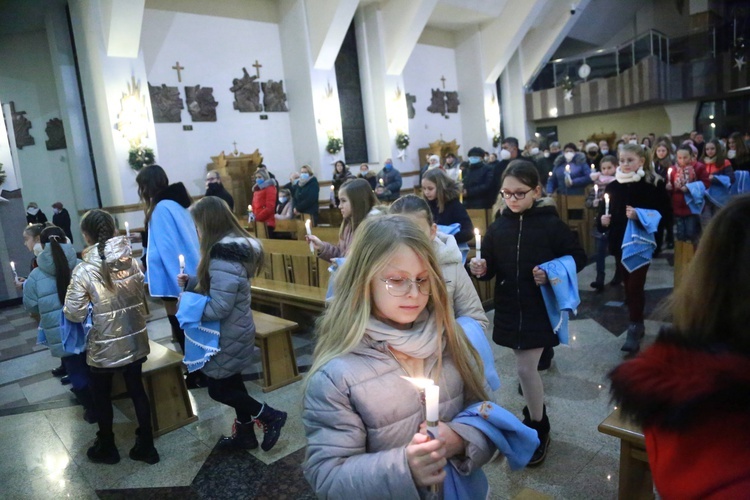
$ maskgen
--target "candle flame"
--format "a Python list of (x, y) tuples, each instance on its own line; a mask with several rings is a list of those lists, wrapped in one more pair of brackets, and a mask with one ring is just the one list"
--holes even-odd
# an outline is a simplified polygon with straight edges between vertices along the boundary
[(311, 225), (311, 221), (312, 220), (308, 219), (305, 221), (305, 225), (307, 229), (310, 229)]
[(423, 389), (427, 387), (434, 385), (434, 381), (432, 379), (424, 378), (416, 378), (404, 376), (400, 377), (412, 383), (416, 388)]
[(605, 193), (604, 196), (605, 202), (609, 202), (609, 198), (610, 198), (608, 193)]
[(480, 236), (480, 230), (477, 228), (475, 228), (474, 231), (475, 236)]

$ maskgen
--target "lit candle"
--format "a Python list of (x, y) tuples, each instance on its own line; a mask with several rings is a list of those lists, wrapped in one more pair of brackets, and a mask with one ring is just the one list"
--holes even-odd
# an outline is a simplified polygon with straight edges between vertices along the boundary
[(549, 177), (551, 178), (553, 174), (551, 171), (548, 173), (548, 177)]
[(332, 184), (330, 187), (331, 192), (332, 191), (333, 192), (335, 188), (334, 187)]
[(424, 388), (425, 396), (425, 406), (426, 410), (425, 414), (426, 418), (427, 432), (428, 436), (432, 439), (437, 439), (439, 436), (439, 385), (428, 385)]
[(383, 187), (384, 187), (384, 179), (382, 178), (380, 178), (379, 181), (380, 186)]
[(130, 236), (129, 223), (127, 222), (124, 223), (126, 232), (126, 237), (129, 241), (130, 240)]
[[(462, 203), (463, 203), (463, 188), (462, 186), (458, 186), (460, 187), (459, 198), (459, 202)], [(459, 167), (458, 176), (458, 182), (461, 183), (462, 183), (462, 172)]]
[(673, 169), (671, 166), (668, 170), (668, 172), (667, 183), (671, 183), (671, 180)]
[(595, 172), (595, 164), (592, 163), (591, 166), (591, 172)]
[(570, 173), (570, 165), (568, 165), (570, 164), (566, 165), (565, 170), (567, 175), (571, 174)]
[[(310, 236), (312, 235), (311, 228), (311, 220), (307, 219), (305, 222), (306, 233), (309, 237)], [(315, 250), (314, 245), (311, 240), (309, 244), (309, 246), (311, 253), (315, 253)]]
[(605, 193), (604, 195), (605, 205), (605, 215), (609, 215), (610, 199), (609, 194)]
[(475, 237), (476, 260), (481, 260), (481, 237), (480, 232), (478, 228), (474, 228)]
[(15, 264), (13, 261), (10, 261), (10, 266), (11, 268), (15, 279), (18, 279), (18, 276), (16, 271)]
[(598, 185), (595, 184), (594, 188), (595, 194), (595, 198), (598, 198), (598, 193), (599, 189)]
[(181, 254), (177, 257), (179, 258), (180, 274), (184, 274), (185, 268), (185, 262), (184, 255)]
[(248, 205), (247, 209), (248, 215), (248, 224), (252, 223), (253, 221), (254, 216), (253, 213), (252, 205)]

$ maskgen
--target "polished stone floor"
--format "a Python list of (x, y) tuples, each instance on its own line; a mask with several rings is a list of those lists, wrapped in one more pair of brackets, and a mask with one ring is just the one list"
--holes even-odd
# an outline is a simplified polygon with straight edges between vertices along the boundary
[[(255, 381), (260, 375), (259, 359), (245, 374), (246, 385), (253, 396), (289, 413), (287, 424), (276, 447), (270, 453), (260, 451), (228, 453), (213, 449), (222, 434), (231, 433), (232, 411), (210, 400), (205, 389), (190, 390), (191, 402), (200, 420), (156, 439), (162, 462), (152, 465), (131, 461), (126, 455), (133, 442), (135, 419), (128, 399), (116, 402), (114, 428), (122, 461), (114, 466), (90, 464), (84, 454), (95, 438), (95, 426), (82, 421), (82, 408), (73, 401), (70, 392), (48, 373), (59, 364), (43, 347), (35, 346), (36, 327), (19, 307), (0, 310), (0, 482), (3, 498), (180, 498), (241, 498), (278, 499), (314, 498), (298, 467), (304, 455), (304, 433), (300, 418), (302, 381), (264, 395)], [(559, 499), (616, 498), (620, 446), (614, 438), (597, 433), (597, 426), (611, 411), (606, 374), (624, 358), (620, 350), (627, 321), (621, 287), (608, 288), (601, 294), (593, 293), (589, 287), (595, 273), (592, 265), (579, 274), (582, 302), (577, 318), (571, 322), (571, 346), (557, 348), (552, 367), (543, 374), (548, 412), (552, 427), (552, 440), (547, 460), (541, 467), (512, 472), (503, 460), (485, 466), (491, 485), (491, 498), (512, 498), (529, 489)], [(644, 343), (651, 343), (661, 324), (654, 313), (657, 303), (671, 291), (673, 281), (668, 256), (655, 260), (649, 272), (647, 286), (647, 335)], [(494, 395), (496, 401), (519, 416), (524, 403), (518, 394), (513, 353), (507, 349), (495, 347), (495, 360), (503, 385)], [(169, 325), (157, 305), (153, 303), (149, 334), (153, 340), (170, 346)], [(309, 366), (312, 343), (310, 334), (295, 335), (294, 346), (302, 370)]]

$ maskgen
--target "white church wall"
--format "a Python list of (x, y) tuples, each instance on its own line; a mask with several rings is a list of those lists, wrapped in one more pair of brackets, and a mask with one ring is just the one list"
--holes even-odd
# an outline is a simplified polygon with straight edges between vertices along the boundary
[[(33, 124), (29, 132), (35, 140), (35, 144), (18, 149), (18, 160), (24, 204), (35, 201), (51, 222), (53, 212), (51, 206), (56, 201), (61, 201), (71, 214), (74, 237), (78, 245), (80, 237), (76, 238), (77, 216), (77, 208), (70, 174), (67, 149), (48, 151), (45, 144), (47, 137), (45, 130), (47, 121), (53, 118), (62, 118), (52, 69), (47, 38), (43, 31), (0, 36), (0, 102), (5, 103), (14, 102), (16, 111), (26, 111), (25, 117)], [(12, 175), (13, 168), (9, 155), (4, 153), (1, 160), (6, 171)], [(3, 187), (10, 190), (13, 186), (9, 183)]]
[[(460, 146), (459, 155), (466, 156), (467, 148), (463, 141), (463, 135), (461, 121), (461, 108), (459, 104), (459, 113), (450, 113), (445, 116), (427, 111), (431, 103), (432, 89), (454, 91), (458, 89), (455, 56), (455, 49), (422, 44), (417, 44), (408, 61), (403, 73), (405, 92), (416, 96), (414, 119), (407, 120), (411, 142), (407, 152), (408, 167), (403, 167), (402, 171), (413, 171), (425, 163), (424, 158), (417, 158), (419, 148), (427, 147), (430, 143), (440, 139), (447, 141), (456, 140)], [(442, 77), (445, 77), (445, 88), (443, 89)], [(463, 98), (459, 92), (459, 101)]]
[[(252, 66), (256, 60), (261, 64), (259, 81), (284, 80), (278, 25), (272, 23), (145, 9), (141, 43), (149, 84), (177, 86), (184, 101), (186, 86), (214, 87), (213, 94), (217, 104), (217, 122), (193, 122), (186, 108), (182, 110), (182, 123), (155, 123), (159, 156), (156, 161), (167, 168), (172, 179), (184, 182), (192, 195), (203, 193), (206, 167), (211, 157), (223, 151), (231, 153), (236, 141), (239, 152), (252, 153), (257, 147), (264, 156), (264, 161), (279, 179), (285, 179), (295, 166), (291, 137), (289, 113), (274, 112), (262, 113), (241, 113), (233, 108), (234, 95), (230, 90), (233, 79), (241, 77), (243, 66), (253, 76), (257, 70)], [(184, 68), (181, 72), (182, 82), (178, 82), (177, 73), (172, 68), (177, 61)], [(192, 125), (193, 131), (183, 131), (183, 125)], [(260, 120), (261, 114), (269, 116), (267, 120)], [(288, 86), (285, 80), (285, 92)]]

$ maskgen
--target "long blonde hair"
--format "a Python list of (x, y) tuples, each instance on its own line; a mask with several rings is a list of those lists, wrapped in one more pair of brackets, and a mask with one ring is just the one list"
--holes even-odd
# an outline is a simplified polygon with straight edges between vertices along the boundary
[[(316, 321), (316, 334), (317, 340), (312, 363), (307, 380), (328, 362), (353, 350), (363, 340), (372, 309), (371, 283), (388, 264), (391, 258), (405, 246), (413, 250), (426, 265), (429, 275), (431, 293), (427, 307), (436, 315), (436, 332), (441, 332), (449, 352), (464, 383), (465, 393), (468, 400), (486, 400), (487, 396), (484, 389), (482, 361), (476, 351), (456, 325), (439, 264), (431, 243), (427, 237), (410, 218), (402, 215), (385, 215), (366, 219), (355, 234), (349, 256), (335, 278), (335, 288), (342, 292), (336, 293), (326, 312)], [(442, 362), (442, 347), (437, 351), (439, 368)]]
[[(210, 289), (210, 281), (209, 268), (211, 259), (210, 254), (213, 246), (226, 236), (245, 237), (249, 242), (254, 238), (242, 228), (224, 200), (214, 196), (206, 196), (191, 207), (191, 214), (200, 234), (200, 261), (196, 273), (198, 284), (196, 289), (202, 293), (207, 294)], [(255, 252), (253, 262), (245, 265), (249, 278), (258, 273), (263, 266), (263, 250)]]

